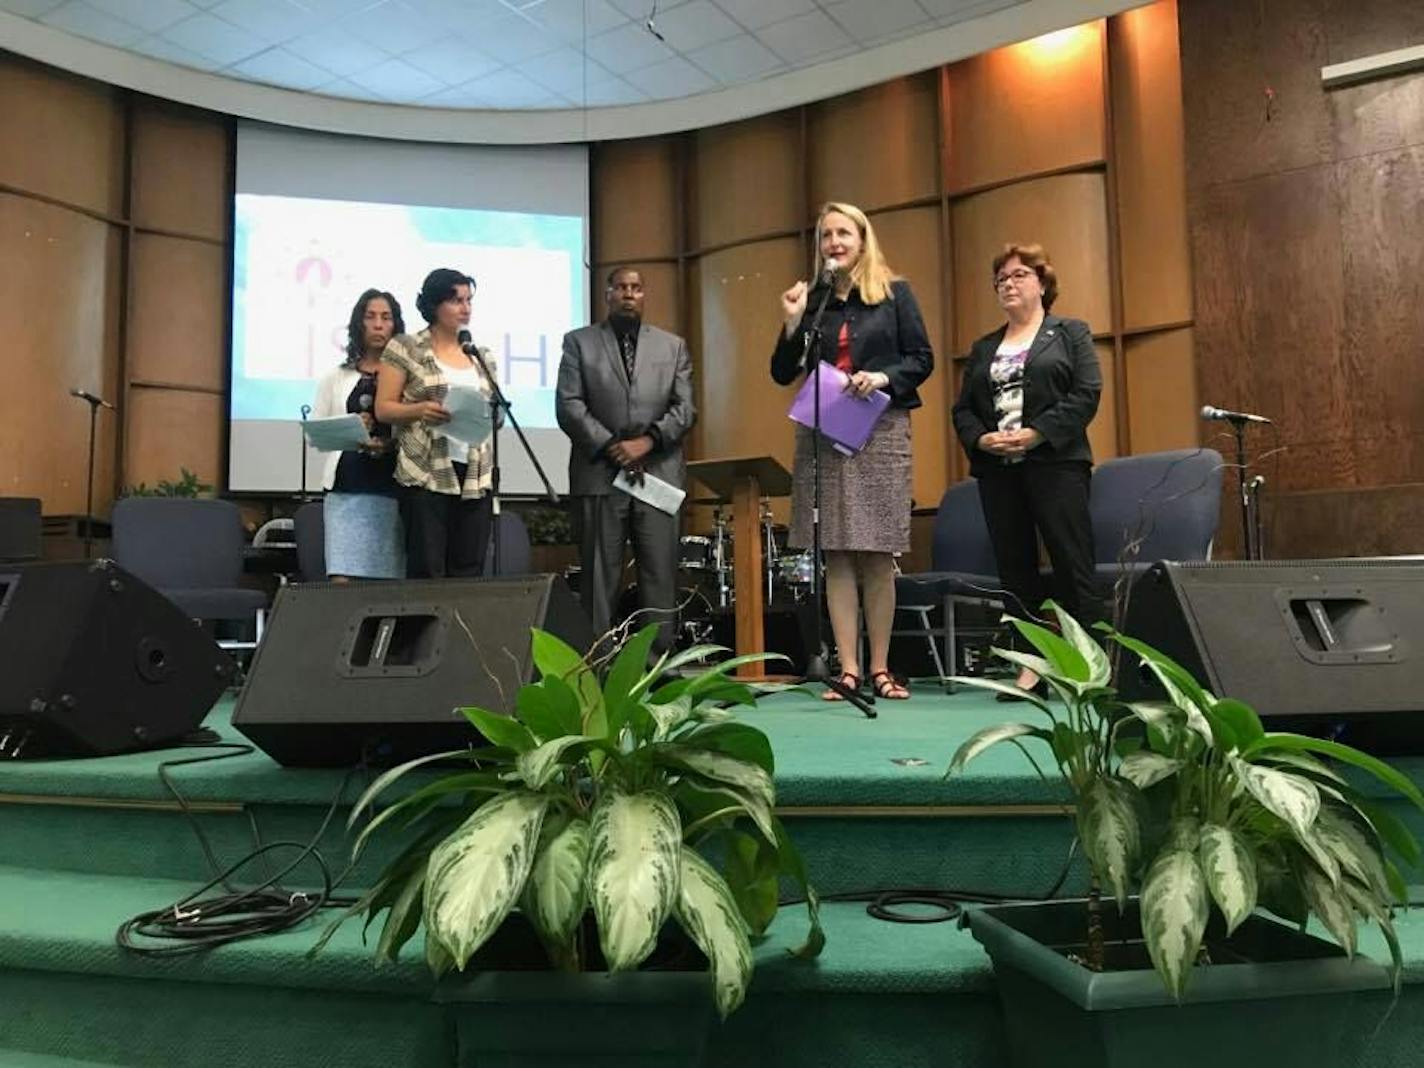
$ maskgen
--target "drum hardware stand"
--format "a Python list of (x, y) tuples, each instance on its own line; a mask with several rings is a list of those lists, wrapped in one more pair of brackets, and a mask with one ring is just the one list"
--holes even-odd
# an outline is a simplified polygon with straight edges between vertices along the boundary
[(728, 582), (728, 576), (731, 570), (727, 560), (726, 544), (727, 540), (727, 519), (720, 503), (713, 510), (713, 528), (712, 563), (717, 589), (717, 603), (719, 608), (725, 609), (731, 605), (731, 588)]
[(760, 503), (760, 517), (764, 541), (763, 554), (766, 571), (764, 588), (769, 602), (775, 590), (775, 576), (779, 558), (774, 536), (770, 499), (763, 497)]

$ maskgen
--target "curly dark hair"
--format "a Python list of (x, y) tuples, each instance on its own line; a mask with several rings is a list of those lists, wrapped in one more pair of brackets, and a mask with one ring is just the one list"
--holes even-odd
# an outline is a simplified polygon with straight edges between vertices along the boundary
[(436, 310), (440, 304), (454, 297), (457, 287), (462, 284), (470, 285), (472, 294), (476, 287), (475, 279), (462, 271), (449, 268), (440, 268), (430, 272), (423, 282), (416, 300), (417, 309), (428, 324), (433, 324), (436, 317)]
[(364, 353), (365, 340), (364, 319), (369, 301), (378, 298), (384, 299), (388, 304), (392, 313), (394, 334), (403, 334), (405, 330), (400, 304), (390, 292), (370, 288), (362, 293), (353, 307), (347, 328), (348, 338), (346, 349), (347, 356), (343, 365), (349, 368), (355, 368)]

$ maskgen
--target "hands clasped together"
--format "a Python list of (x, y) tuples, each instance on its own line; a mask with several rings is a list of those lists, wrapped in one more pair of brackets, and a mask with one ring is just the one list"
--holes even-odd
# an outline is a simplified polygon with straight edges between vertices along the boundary
[(987, 433), (978, 438), (977, 448), (995, 455), (1012, 458), (1022, 457), (1027, 451), (1042, 443), (1044, 439), (1040, 432), (1032, 428), (1025, 428), (1016, 430), (996, 431)]

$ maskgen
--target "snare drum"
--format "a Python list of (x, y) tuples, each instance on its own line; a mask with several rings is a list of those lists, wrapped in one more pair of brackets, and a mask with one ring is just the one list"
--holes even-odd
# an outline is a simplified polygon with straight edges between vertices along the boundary
[(680, 537), (680, 568), (692, 571), (711, 571), (715, 565), (713, 540), (707, 537), (695, 535), (688, 535)]
[(781, 582), (793, 587), (811, 586), (815, 578), (814, 555), (810, 550), (781, 556), (777, 563), (777, 575)]

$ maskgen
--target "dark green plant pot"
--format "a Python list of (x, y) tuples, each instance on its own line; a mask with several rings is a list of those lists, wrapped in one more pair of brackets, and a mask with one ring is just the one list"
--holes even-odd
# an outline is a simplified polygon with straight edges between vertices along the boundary
[[(1392, 997), (1387, 970), (1366, 958), (1347, 959), (1338, 946), (1258, 915), (1250, 918), (1228, 940), (1215, 915), (1205, 938), (1213, 964), (1196, 967), (1182, 1004), (1176, 1003), (1150, 965), (1095, 973), (1070, 960), (1063, 952), (1084, 944), (1087, 902), (1080, 900), (990, 907), (969, 912), (967, 925), (992, 958), (1015, 1068), (1129, 1068), (1263, 1068), (1347, 1068), (1368, 1063), (1368, 1040), (1389, 1009)], [(1106, 901), (1102, 917), (1111, 956), (1144, 958), (1136, 901), (1119, 917), (1116, 905)]]
[(646, 1068), (687, 1068), (701, 1064), (713, 1016), (710, 980), (705, 972), (622, 972), (618, 973), (488, 972), (471, 975), (451, 984), (442, 983), (437, 996), (449, 1006), (455, 1025), (459, 1054), (455, 1063), (461, 1068)]

